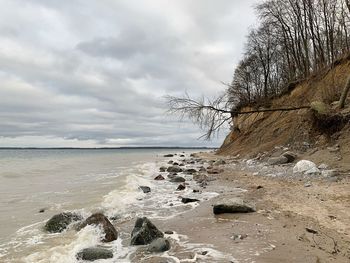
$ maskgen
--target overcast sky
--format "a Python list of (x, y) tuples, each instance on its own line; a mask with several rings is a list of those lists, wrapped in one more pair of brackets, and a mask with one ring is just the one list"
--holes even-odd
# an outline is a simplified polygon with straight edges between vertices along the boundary
[(164, 94), (180, 95), (186, 92), (195, 97), (203, 95), (211, 97), (224, 91), (221, 81), (230, 82), (235, 65), (241, 57), (248, 28), (255, 23), (254, 4), (256, 0), (70, 0), (1, 0), (0, 19), (0, 146), (30, 146), (43, 147), (66, 146), (70, 147), (157, 146), (219, 146), (224, 134), (210, 142), (197, 139), (203, 132), (196, 126), (167, 115)]

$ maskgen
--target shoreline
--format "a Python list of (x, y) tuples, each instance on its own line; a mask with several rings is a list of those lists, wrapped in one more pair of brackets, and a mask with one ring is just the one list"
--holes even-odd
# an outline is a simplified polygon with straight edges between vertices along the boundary
[[(185, 212), (176, 218), (163, 221), (154, 220), (159, 229), (185, 233), (188, 237), (188, 242), (196, 244), (210, 244), (217, 250), (227, 255), (232, 255), (236, 262), (260, 262), (264, 263), (291, 262), (349, 262), (350, 256), (350, 238), (349, 234), (350, 210), (346, 210), (349, 204), (341, 201), (341, 197), (347, 198), (350, 190), (347, 178), (342, 182), (331, 182), (326, 179), (314, 178), (276, 178), (269, 176), (260, 176), (237, 165), (241, 160), (205, 153), (198, 156), (206, 161), (224, 159), (227, 164), (223, 165), (225, 172), (214, 175), (215, 180), (210, 182), (205, 191), (217, 192), (221, 195), (204, 202), (200, 202), (198, 206), (191, 210)], [(213, 215), (212, 206), (218, 199), (239, 197), (257, 204), (257, 213), (241, 214), (231, 214)], [(190, 262), (192, 255), (184, 255), (183, 262)], [(312, 182), (312, 187), (305, 187), (305, 182)], [(334, 200), (333, 195), (338, 195), (339, 200)], [(247, 190), (236, 192), (235, 188)], [(325, 196), (320, 198), (320, 193)], [(202, 253), (207, 253), (204, 248)], [(231, 262), (226, 260), (221, 262)]]

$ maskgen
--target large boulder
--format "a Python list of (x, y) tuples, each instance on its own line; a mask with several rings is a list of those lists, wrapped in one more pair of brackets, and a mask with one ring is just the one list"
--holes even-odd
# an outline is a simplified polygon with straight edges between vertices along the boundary
[(89, 217), (79, 226), (78, 230), (80, 230), (86, 226), (89, 225), (98, 225), (102, 227), (105, 233), (104, 239), (101, 241), (106, 242), (110, 242), (116, 240), (118, 237), (118, 233), (117, 231), (108, 219), (108, 218), (101, 213), (95, 213)]
[(164, 235), (161, 231), (157, 229), (157, 227), (146, 217), (142, 217), (144, 218), (137, 218), (134, 228), (131, 234), (131, 245), (144, 245), (149, 244), (154, 240), (158, 238), (162, 238)]
[(293, 173), (297, 173), (312, 174), (319, 174), (320, 172), (321, 171), (317, 168), (316, 164), (310, 161), (306, 160), (300, 160), (302, 161), (297, 162), (295, 166), (293, 168)]
[(214, 214), (231, 213), (246, 213), (255, 212), (256, 210), (254, 206), (243, 201), (242, 199), (238, 198), (232, 198), (234, 199), (229, 199), (219, 202), (213, 206), (213, 212)]
[(179, 183), (187, 181), (185, 179), (185, 178), (179, 176), (175, 176), (177, 177), (171, 178), (170, 182)]
[(45, 225), (44, 228), (47, 232), (53, 233), (57, 233), (61, 232), (67, 228), (69, 224), (73, 223), (71, 222), (82, 220), (82, 217), (79, 215), (74, 213), (68, 212), (64, 212), (62, 213), (54, 215)]
[(183, 171), (184, 170), (177, 165), (172, 165), (174, 166), (171, 166), (167, 168), (167, 172), (172, 173), (179, 173)]
[(156, 252), (154, 253), (164, 252), (170, 249), (170, 244), (169, 240), (168, 240), (164, 238), (157, 238), (156, 240), (152, 241), (150, 245), (149, 245), (147, 250), (150, 252)]
[(77, 253), (76, 258), (79, 260), (93, 261), (101, 259), (106, 259), (113, 258), (113, 254), (112, 251), (109, 250), (104, 248), (96, 247), (92, 247), (90, 248), (86, 248), (81, 251)]

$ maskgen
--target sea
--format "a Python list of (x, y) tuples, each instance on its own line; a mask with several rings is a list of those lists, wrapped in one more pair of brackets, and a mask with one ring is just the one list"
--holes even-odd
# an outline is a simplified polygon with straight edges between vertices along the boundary
[[(192, 152), (197, 152), (201, 149), (139, 149), (0, 149), (0, 262), (51, 263), (69, 263), (78, 262), (75, 255), (82, 249), (101, 245), (102, 230), (98, 227), (88, 226), (78, 232), (74, 229), (68, 229), (62, 233), (52, 234), (45, 232), (43, 228), (45, 224), (53, 215), (66, 211), (74, 212), (85, 218), (95, 212), (103, 212), (107, 217), (116, 219), (112, 222), (118, 228), (118, 224), (127, 221), (133, 221), (140, 216), (146, 216), (152, 219), (162, 219), (173, 218), (197, 205), (183, 205), (175, 193), (174, 185), (167, 180), (161, 181), (154, 181), (154, 177), (159, 174), (159, 167), (166, 164), (170, 160), (163, 155), (170, 153), (177, 154), (172, 160), (181, 160), (180, 156), (188, 158)], [(113, 252), (113, 259), (94, 261), (98, 262), (134, 262), (133, 257), (136, 248), (128, 246), (124, 241), (129, 238), (130, 233), (119, 232), (119, 238), (108, 245)], [(149, 186), (153, 191), (148, 194), (144, 194), (138, 186)], [(208, 199), (216, 196), (216, 193), (205, 192), (200, 197)], [(181, 262), (172, 256), (167, 262)], [(195, 183), (189, 180), (190, 184)]]

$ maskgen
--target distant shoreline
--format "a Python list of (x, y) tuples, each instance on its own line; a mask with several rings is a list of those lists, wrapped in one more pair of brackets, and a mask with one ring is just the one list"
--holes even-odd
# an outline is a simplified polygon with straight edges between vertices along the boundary
[(139, 149), (167, 149), (195, 149), (193, 150), (199, 149), (203, 149), (212, 150), (219, 149), (216, 147), (183, 147), (175, 146), (173, 147), (96, 147), (92, 148), (80, 147), (0, 147), (0, 150), (118, 150)]

